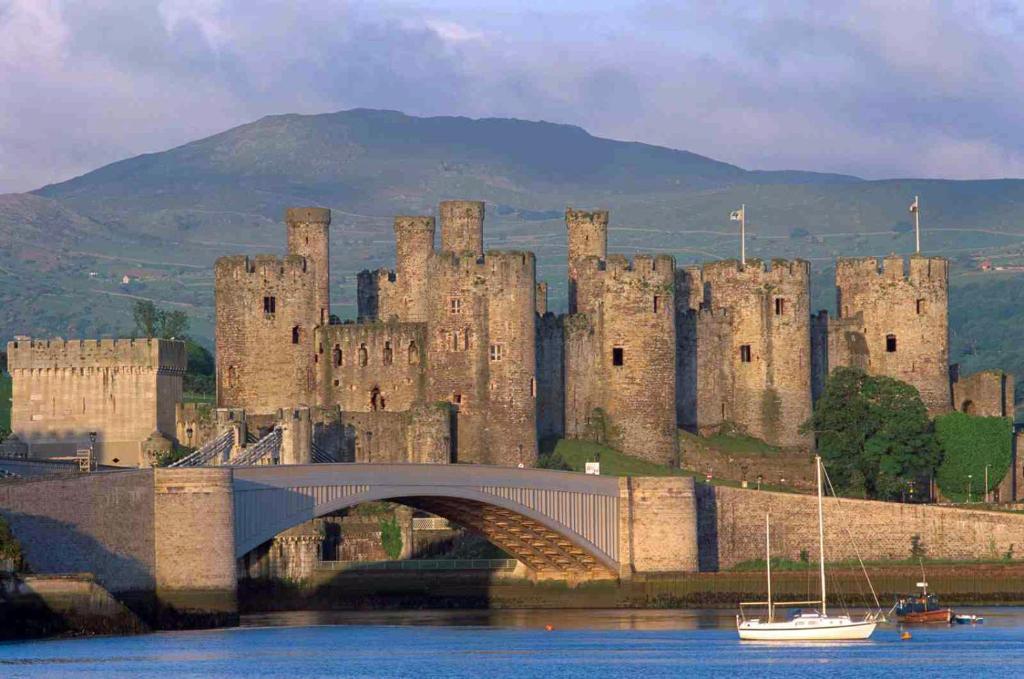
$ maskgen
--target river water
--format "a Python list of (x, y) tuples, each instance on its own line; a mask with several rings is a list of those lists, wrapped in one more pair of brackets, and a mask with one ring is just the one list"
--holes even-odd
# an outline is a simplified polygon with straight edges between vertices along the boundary
[(240, 629), (166, 633), (137, 636), (36, 641), (0, 644), (0, 677), (160, 677), (164, 679), (197, 676), (244, 677), (305, 677), (488, 678), (561, 677), (596, 679), (606, 677), (792, 677), (796, 676), (859, 677), (1024, 677), (1024, 608), (976, 608), (962, 610), (986, 615), (986, 623), (976, 626), (933, 626), (908, 628), (913, 638), (902, 641), (896, 625), (879, 627), (871, 641), (840, 644), (773, 644), (737, 641), (732, 611), (685, 610), (675, 611), (574, 610), (570, 611), (445, 611), (288, 613), (246, 616)]

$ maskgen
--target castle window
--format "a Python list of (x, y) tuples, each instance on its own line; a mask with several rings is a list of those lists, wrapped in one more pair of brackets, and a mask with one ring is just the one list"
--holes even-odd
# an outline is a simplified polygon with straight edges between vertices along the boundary
[(291, 340), (293, 344), (298, 344), (300, 340), (300, 327), (295, 325), (292, 329), (292, 340)]
[(367, 366), (368, 362), (368, 354), (367, 349), (365, 344), (361, 344), (359, 350), (359, 366), (363, 367)]
[(530, 378), (530, 392), (532, 397), (537, 397), (537, 383), (535, 378)]
[(454, 297), (449, 299), (449, 310), (450, 314), (461, 314), (462, 305), (461, 302), (461, 298)]
[(384, 402), (378, 386), (374, 386), (370, 395), (370, 403), (371, 411), (384, 410)]
[(660, 298), (657, 294), (653, 298), (653, 310), (654, 314), (659, 312), (660, 302)]
[(335, 387), (339, 387), (340, 385), (340, 380), (336, 379), (334, 379), (333, 382), (333, 384)]
[(917, 299), (916, 304), (916, 312), (919, 316), (924, 313), (926, 309), (926, 303), (924, 299)]
[(499, 344), (491, 344), (490, 347), (490, 361), (501, 361), (503, 356), (503, 345)]
[(613, 347), (612, 352), (612, 366), (623, 366), (624, 362), (624, 348), (620, 347)]
[(775, 298), (774, 302), (775, 306), (775, 315), (782, 316), (785, 312), (785, 298)]
[(393, 352), (391, 344), (388, 340), (385, 344), (383, 351), (383, 361), (384, 365), (391, 365), (393, 360)]
[(342, 366), (343, 358), (343, 354), (342, 350), (339, 345), (335, 345), (333, 352), (333, 364), (336, 368)]
[(418, 364), (419, 360), (419, 355), (417, 346), (415, 341), (410, 341), (408, 348), (408, 363), (411, 365)]
[(236, 383), (237, 373), (235, 366), (229, 366), (227, 372), (225, 381), (227, 387), (234, 387)]
[(467, 328), (463, 333), (463, 338), (462, 350), (467, 351), (470, 346), (470, 332)]
[(452, 398), (452, 403), (456, 405), (458, 405), (462, 404), (462, 394), (460, 393), (453, 393)]
[(740, 358), (741, 362), (746, 363), (751, 363), (751, 345), (740, 345)]
[(263, 296), (263, 310), (265, 314), (272, 314), (276, 313), (276, 297), (272, 296)]
[(886, 336), (886, 352), (892, 353), (896, 352), (897, 348), (897, 340), (895, 334), (890, 334)]
[(459, 335), (458, 330), (451, 334), (452, 342), (451, 347), (452, 351), (459, 351)]

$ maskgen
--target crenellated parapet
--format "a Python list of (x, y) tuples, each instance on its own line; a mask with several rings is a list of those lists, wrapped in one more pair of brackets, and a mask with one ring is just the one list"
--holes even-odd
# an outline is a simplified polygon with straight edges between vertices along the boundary
[(16, 370), (61, 370), (65, 369), (84, 370), (117, 368), (124, 369), (148, 369), (171, 375), (183, 375), (187, 368), (187, 353), (184, 341), (148, 338), (144, 339), (91, 339), (67, 340), (59, 338), (45, 339), (19, 338), (7, 344), (8, 369), (12, 374)]
[(454, 253), (479, 256), (483, 254), (483, 229), (485, 205), (482, 201), (453, 200), (440, 203), (441, 231), (441, 250)]

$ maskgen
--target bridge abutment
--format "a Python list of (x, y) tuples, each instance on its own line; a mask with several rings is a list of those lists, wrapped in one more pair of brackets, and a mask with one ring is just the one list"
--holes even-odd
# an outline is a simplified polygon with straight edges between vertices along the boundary
[(693, 477), (624, 477), (619, 479), (620, 501), (619, 517), (620, 525), (620, 578), (628, 578), (638, 575), (665, 573), (686, 573), (698, 571), (697, 511)]

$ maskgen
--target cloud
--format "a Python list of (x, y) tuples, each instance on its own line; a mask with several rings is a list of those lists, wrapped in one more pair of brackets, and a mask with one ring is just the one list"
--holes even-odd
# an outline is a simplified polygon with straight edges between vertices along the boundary
[(649, 1), (627, 6), (586, 2), (419, 0), (392, 1), (298, 0), (286, 3), (258, 0), (0, 0), (0, 191), (24, 190), (72, 176), (126, 156), (167, 148), (272, 113), (328, 111), (356, 107), (394, 108), (418, 115), (510, 116), (580, 124), (597, 134), (684, 148), (748, 167), (816, 169), (870, 176), (991, 177), (1021, 175), (1024, 168), (1021, 128), (1024, 15), (1009, 2), (782, 2), (774, 3)]

